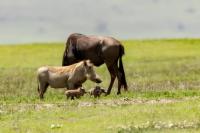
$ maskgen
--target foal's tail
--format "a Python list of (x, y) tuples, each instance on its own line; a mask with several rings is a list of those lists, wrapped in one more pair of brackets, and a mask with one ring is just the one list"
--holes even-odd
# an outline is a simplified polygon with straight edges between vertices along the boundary
[(122, 57), (124, 54), (124, 48), (121, 44), (120, 46), (119, 57), (119, 70), (122, 75), (121, 77), (121, 81), (122, 85), (127, 92), (128, 88), (127, 84), (124, 70), (123, 66)]
[(38, 75), (37, 78), (37, 90), (39, 94), (40, 92), (40, 88), (38, 79)]
[(37, 87), (38, 92), (40, 92), (39, 85), (38, 83), (38, 89)]

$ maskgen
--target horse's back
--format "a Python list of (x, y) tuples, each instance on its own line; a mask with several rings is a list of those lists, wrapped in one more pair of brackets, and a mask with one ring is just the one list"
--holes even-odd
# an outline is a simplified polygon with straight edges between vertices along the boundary
[(73, 55), (77, 60), (81, 60), (88, 59), (92, 61), (92, 62), (95, 66), (99, 66), (106, 62), (108, 64), (112, 64), (115, 62), (116, 62), (120, 55), (120, 51), (123, 46), (122, 47), (121, 42), (116, 39), (112, 37), (106, 36), (89, 35), (85, 35), (77, 33), (74, 33), (69, 36), (67, 46), (68, 50), (68, 54), (70, 55), (69, 53), (73, 53)]

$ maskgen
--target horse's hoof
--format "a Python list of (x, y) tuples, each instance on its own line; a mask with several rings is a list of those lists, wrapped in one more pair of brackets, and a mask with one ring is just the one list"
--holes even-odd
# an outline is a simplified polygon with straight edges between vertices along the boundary
[(110, 95), (110, 93), (105, 93), (105, 97), (106, 96)]
[(39, 96), (40, 100), (44, 100), (44, 97), (43, 96)]
[(127, 87), (126, 90), (124, 87), (124, 91), (127, 92), (128, 91)]
[(124, 86), (124, 91), (128, 91), (128, 86)]

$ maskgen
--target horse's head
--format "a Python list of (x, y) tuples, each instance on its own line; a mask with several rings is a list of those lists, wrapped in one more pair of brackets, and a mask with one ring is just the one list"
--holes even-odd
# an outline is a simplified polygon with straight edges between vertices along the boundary
[(66, 66), (79, 62), (79, 60), (74, 57), (74, 56), (69, 54), (65, 52), (63, 56), (62, 66)]
[(72, 49), (74, 48), (71, 46), (68, 47), (70, 48), (66, 47), (66, 48), (63, 55), (62, 66), (66, 66), (79, 62), (80, 60), (76, 58)]
[(87, 60), (83, 61), (83, 62), (86, 72), (88, 80), (89, 79), (94, 82), (99, 83), (103, 82), (102, 81), (99, 76), (98, 76), (94, 70), (94, 65), (89, 61), (91, 60)]

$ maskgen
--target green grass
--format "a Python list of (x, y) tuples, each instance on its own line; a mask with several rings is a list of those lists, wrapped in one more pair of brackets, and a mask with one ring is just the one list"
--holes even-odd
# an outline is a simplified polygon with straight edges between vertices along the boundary
[[(64, 103), (61, 105), (47, 106), (42, 108), (38, 108), (40, 104), (34, 105), (25, 105), (21, 104), (17, 105), (3, 105), (2, 110), (3, 110), (0, 118), (1, 122), (0, 124), (2, 133), (9, 132), (9, 133), (16, 132), (82, 132), (145, 132), (167, 132), (171, 131), (176, 132), (181, 132), (185, 131), (198, 132), (200, 131), (200, 109), (199, 98), (195, 100), (191, 100), (183, 102), (179, 102), (166, 104), (149, 104), (145, 103), (141, 104), (123, 105), (95, 105), (87, 107), (83, 107), (79, 106), (81, 101), (71, 101)], [(59, 128), (51, 128), (52, 124), (56, 125), (58, 124), (62, 126)], [(158, 128), (155, 126), (160, 126), (163, 128)]]
[[(199, 106), (200, 94), (200, 39), (173, 39), (169, 40), (138, 40), (122, 41), (125, 47), (125, 54), (123, 61), (129, 88), (129, 93), (122, 92), (121, 96), (116, 96), (117, 84), (115, 84), (111, 95), (107, 97), (103, 97), (96, 99), (91, 98), (87, 95), (78, 100), (72, 101), (66, 99), (62, 90), (56, 90), (49, 88), (46, 93), (44, 102), (39, 100), (37, 92), (36, 71), (38, 67), (45, 65), (61, 65), (64, 48), (64, 43), (17, 45), (6, 45), (0, 46), (0, 128), (0, 133), (9, 132), (71, 132), (161, 132), (199, 132), (200, 119), (200, 110)], [(95, 68), (97, 72), (103, 79), (102, 87), (107, 88), (110, 80), (110, 77), (104, 64), (100, 68)], [(169, 103), (147, 103), (139, 102), (128, 104), (122, 99), (140, 100), (145, 100), (149, 101), (163, 99), (171, 99), (176, 101)], [(96, 84), (88, 80), (84, 85), (88, 90)], [(51, 127), (52, 124), (62, 124), (62, 127), (53, 129)], [(78, 106), (81, 104), (88, 104), (92, 103), (92, 106)], [(114, 102), (123, 100), (124, 104), (117, 104)], [(168, 128), (164, 125), (170, 125), (170, 121), (173, 126)], [(54, 107), (42, 107), (48, 104)], [(191, 123), (193, 123), (191, 127), (186, 126)], [(161, 129), (156, 128), (158, 125)], [(41, 109), (37, 107), (41, 105)], [(163, 125), (158, 122), (164, 123)], [(100, 104), (102, 102), (105, 104)]]

